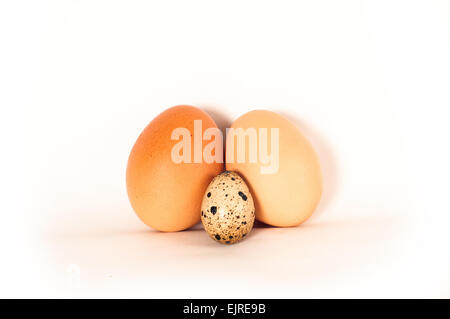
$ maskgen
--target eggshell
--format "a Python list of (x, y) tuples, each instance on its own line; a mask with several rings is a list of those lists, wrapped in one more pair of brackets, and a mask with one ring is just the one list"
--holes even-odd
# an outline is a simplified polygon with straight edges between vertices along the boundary
[(232, 244), (241, 240), (246, 237), (251, 230), (253, 226), (255, 218), (255, 209), (252, 196), (245, 182), (237, 173), (225, 171), (213, 179), (207, 188), (202, 202), (201, 219), (206, 231), (212, 239), (223, 244)]
[[(194, 120), (202, 120), (202, 134), (208, 127), (217, 127), (212, 118), (207, 114), (196, 107), (183, 105), (170, 108), (160, 114), (146, 127), (137, 140), (129, 156), (126, 175), (127, 189), (130, 202), (138, 217), (147, 225), (161, 231), (178, 231), (186, 229), (194, 225), (200, 221), (200, 213), (202, 196), (211, 179), (223, 170), (223, 163), (212, 163), (208, 164), (204, 161), (200, 163), (173, 163), (171, 156), (172, 147), (180, 141), (171, 139), (172, 131), (176, 128), (187, 128), (194, 136)], [(194, 143), (192, 142), (191, 154), (194, 154)]]
[[(246, 181), (254, 197), (256, 212), (256, 219), (270, 225), (284, 227), (299, 225), (311, 216), (319, 202), (322, 191), (322, 177), (318, 158), (311, 144), (290, 121), (280, 115), (273, 112), (262, 110), (256, 110), (244, 114), (232, 124), (232, 128), (253, 128), (257, 130), (258, 142), (260, 137), (259, 128), (268, 128), (268, 132), (273, 128), (279, 128), (279, 164), (278, 171), (273, 174), (262, 174), (260, 166), (266, 166), (258, 156), (256, 163), (249, 162), (249, 146), (248, 139), (245, 146), (246, 160), (238, 164), (236, 154), (233, 161), (229, 163), (228, 157), (225, 169), (238, 172)], [(226, 145), (226, 152), (231, 152), (230, 139), (235, 138), (228, 133)], [(238, 148), (237, 143), (234, 143), (233, 150), (235, 155)], [(268, 133), (269, 141), (272, 133)]]

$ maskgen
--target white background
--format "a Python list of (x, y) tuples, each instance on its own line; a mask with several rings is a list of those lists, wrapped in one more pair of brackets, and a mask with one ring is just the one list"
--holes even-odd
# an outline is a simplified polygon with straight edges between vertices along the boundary
[[(450, 100), (450, 3), (443, 1), (3, 1), (0, 7), (0, 99), (2, 124), (0, 297), (307, 297), (450, 297), (450, 235), (448, 123)], [(222, 128), (229, 126), (236, 117), (255, 108), (279, 112), (292, 120), (311, 141), (319, 154), (325, 178), (324, 196), (318, 210), (309, 221), (300, 227), (287, 229), (256, 227), (246, 241), (232, 246), (220, 246), (209, 239), (199, 224), (194, 230), (168, 234), (150, 230), (137, 219), (128, 202), (125, 187), (126, 160), (136, 138), (148, 122), (166, 108), (178, 104), (193, 104), (207, 111)]]

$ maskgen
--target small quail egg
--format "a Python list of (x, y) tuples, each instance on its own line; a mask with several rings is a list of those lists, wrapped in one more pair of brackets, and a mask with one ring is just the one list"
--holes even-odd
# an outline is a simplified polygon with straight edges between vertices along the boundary
[(255, 218), (255, 210), (252, 196), (244, 180), (235, 172), (226, 171), (213, 178), (206, 190), (201, 207), (201, 220), (206, 231), (212, 239), (223, 244), (230, 244), (235, 243), (243, 239), (251, 230), (253, 226)]

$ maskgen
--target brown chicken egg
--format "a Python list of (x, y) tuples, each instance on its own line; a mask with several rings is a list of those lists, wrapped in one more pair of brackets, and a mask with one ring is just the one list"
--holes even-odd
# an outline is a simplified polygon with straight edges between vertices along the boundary
[[(198, 154), (202, 152), (206, 143), (202, 143), (203, 133), (209, 128), (217, 128), (216, 124), (208, 114), (197, 108), (192, 106), (181, 105), (170, 108), (160, 114), (152, 120), (140, 135), (131, 151), (128, 161), (126, 176), (127, 191), (130, 202), (137, 215), (146, 225), (161, 231), (178, 231), (186, 229), (194, 225), (200, 221), (200, 214), (202, 197), (211, 179), (223, 170), (223, 163), (214, 162), (208, 163), (201, 158), (193, 158)], [(181, 129), (181, 133), (188, 132), (182, 136), (189, 148), (181, 152), (179, 146), (181, 137), (176, 134), (176, 129)], [(178, 158), (173, 157), (182, 153), (182, 159), (188, 159), (188, 161), (182, 161)], [(220, 152), (222, 158), (222, 150), (215, 150)]]
[(258, 110), (246, 113), (236, 120), (227, 134), (226, 147), (226, 169), (237, 172), (244, 177), (253, 195), (256, 212), (256, 219), (270, 225), (284, 227), (299, 225), (311, 216), (318, 204), (322, 193), (322, 176), (318, 158), (311, 144), (290, 121), (280, 115), (270, 111)]

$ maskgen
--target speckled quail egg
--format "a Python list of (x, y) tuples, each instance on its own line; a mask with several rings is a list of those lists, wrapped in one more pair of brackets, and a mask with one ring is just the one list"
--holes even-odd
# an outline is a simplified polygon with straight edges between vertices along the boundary
[(201, 207), (201, 219), (204, 227), (209, 236), (214, 240), (223, 244), (230, 244), (235, 243), (243, 239), (251, 230), (253, 226), (255, 218), (255, 209), (253, 199), (248, 187), (243, 179), (237, 173), (229, 171), (226, 171), (213, 178), (206, 190)]

